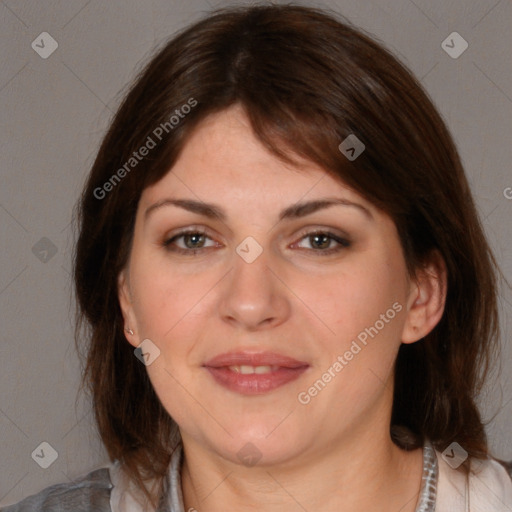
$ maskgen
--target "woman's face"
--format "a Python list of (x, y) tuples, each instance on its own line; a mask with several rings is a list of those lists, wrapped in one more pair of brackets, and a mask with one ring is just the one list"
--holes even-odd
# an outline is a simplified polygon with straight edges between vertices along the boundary
[(149, 377), (165, 409), (179, 425), (184, 442), (191, 442), (237, 463), (273, 464), (324, 451), (360, 436), (389, 432), (393, 366), (407, 323), (415, 289), (409, 280), (396, 228), (391, 219), (323, 170), (306, 161), (302, 170), (290, 167), (269, 153), (254, 137), (242, 109), (234, 107), (204, 121), (189, 140), (174, 167), (161, 181), (143, 191), (138, 208), (129, 264), (120, 277), (120, 299), (126, 323), (135, 333), (127, 336), (133, 346), (143, 343)]

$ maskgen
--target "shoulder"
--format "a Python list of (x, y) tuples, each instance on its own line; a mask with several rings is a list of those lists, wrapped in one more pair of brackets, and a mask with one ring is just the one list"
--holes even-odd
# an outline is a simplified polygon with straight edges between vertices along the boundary
[(469, 510), (476, 512), (484, 511), (503, 512), (512, 510), (512, 479), (510, 466), (503, 464), (492, 458), (481, 460), (475, 458), (471, 459), (471, 469), (468, 478), (462, 471), (452, 467), (443, 457), (441, 453), (436, 452), (439, 466), (439, 477), (437, 497), (437, 501), (442, 510), (464, 511)]
[(95, 470), (71, 482), (53, 485), (15, 504), (0, 509), (1, 512), (88, 512), (92, 509), (96, 512), (111, 512), (110, 496), (113, 485), (111, 480), (109, 466)]
[[(470, 488), (475, 495), (479, 497), (476, 506), (481, 507), (474, 510), (487, 510), (506, 511), (512, 510), (512, 478), (507, 468), (495, 459), (488, 459), (484, 461), (479, 460), (472, 464), (475, 468), (470, 480), (471, 484)], [(489, 509), (492, 504), (493, 508)]]

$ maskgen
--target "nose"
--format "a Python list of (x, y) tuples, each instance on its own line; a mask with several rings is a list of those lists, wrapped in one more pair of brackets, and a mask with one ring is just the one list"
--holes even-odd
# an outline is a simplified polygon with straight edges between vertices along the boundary
[(265, 250), (257, 259), (249, 263), (235, 253), (233, 259), (233, 267), (224, 280), (222, 294), (220, 300), (220, 314), (223, 320), (237, 327), (252, 331), (265, 328), (274, 327), (286, 321), (290, 317), (291, 307), (289, 296), (289, 292), (279, 277), (278, 267), (270, 262)]

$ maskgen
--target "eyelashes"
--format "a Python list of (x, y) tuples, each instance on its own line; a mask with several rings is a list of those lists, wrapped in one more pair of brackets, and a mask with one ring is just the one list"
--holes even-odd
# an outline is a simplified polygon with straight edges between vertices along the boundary
[[(351, 246), (351, 242), (348, 238), (340, 236), (327, 230), (318, 229), (305, 232), (300, 235), (299, 240), (291, 245), (292, 247), (302, 251), (307, 251), (315, 255), (322, 256), (338, 253)], [(213, 248), (222, 246), (213, 240), (204, 230), (198, 229), (188, 229), (178, 232), (173, 236), (165, 240), (162, 244), (167, 251), (179, 254), (191, 256), (202, 253)], [(296, 247), (305, 241), (309, 243), (309, 247)], [(208, 242), (214, 242), (208, 245)]]

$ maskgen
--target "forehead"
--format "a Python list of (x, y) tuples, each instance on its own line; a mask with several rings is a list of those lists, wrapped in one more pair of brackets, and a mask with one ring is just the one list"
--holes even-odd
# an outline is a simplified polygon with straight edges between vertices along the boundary
[(349, 199), (357, 199), (370, 207), (369, 203), (340, 180), (317, 165), (295, 155), (296, 166), (285, 162), (265, 148), (253, 133), (249, 120), (240, 106), (236, 105), (224, 111), (210, 116), (201, 122), (186, 142), (180, 155), (170, 171), (158, 182), (145, 190), (141, 199), (141, 204), (157, 201), (167, 194), (185, 195), (199, 200), (214, 197), (229, 203), (238, 199), (259, 197), (270, 205), (284, 198), (289, 202), (295, 202), (305, 198), (337, 194)]

